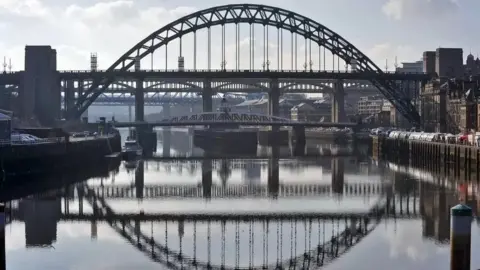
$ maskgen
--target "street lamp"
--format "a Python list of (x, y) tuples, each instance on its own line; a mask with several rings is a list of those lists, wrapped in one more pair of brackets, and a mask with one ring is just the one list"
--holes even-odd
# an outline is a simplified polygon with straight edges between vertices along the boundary
[(313, 66), (314, 64), (312, 60), (311, 59), (309, 63), (310, 67), (310, 71), (313, 71)]
[(268, 72), (269, 68), (271, 62), (268, 60), (267, 59), (266, 65), (267, 70)]

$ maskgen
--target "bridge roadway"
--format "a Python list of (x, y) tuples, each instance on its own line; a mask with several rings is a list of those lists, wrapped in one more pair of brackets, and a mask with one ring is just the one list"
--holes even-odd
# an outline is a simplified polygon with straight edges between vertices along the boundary
[[(137, 194), (137, 189), (134, 184), (130, 185), (115, 185), (89, 186), (98, 196), (107, 199), (137, 199), (141, 193), (145, 199), (150, 199), (170, 197), (185, 197), (198, 198), (206, 196), (204, 191), (208, 190), (212, 198), (266, 197), (271, 196), (272, 190), (266, 185), (246, 185), (246, 184), (222, 186), (218, 185), (212, 185), (211, 188), (202, 187), (201, 183), (196, 184), (187, 184), (179, 185), (161, 184), (145, 185), (139, 194)], [(316, 196), (321, 195), (329, 195), (334, 194), (332, 184), (328, 183), (303, 183), (285, 184), (283, 183), (279, 185), (278, 193), (278, 197)], [(347, 183), (343, 184), (343, 195), (352, 197), (380, 195), (391, 185), (378, 182), (360, 182), (358, 183)]]
[[(279, 82), (279, 89), (284, 93), (334, 93), (333, 85), (334, 81), (330, 80), (290, 80)], [(146, 82), (143, 88), (143, 93), (191, 93), (198, 94), (202, 92), (204, 88), (199, 82), (193, 82), (189, 81), (185, 82), (168, 79), (168, 80), (157, 82)], [(215, 93), (231, 94), (229, 93), (267, 93), (270, 89), (268, 83), (262, 82), (253, 83), (247, 81), (243, 82), (222, 82), (212, 82), (212, 91)], [(133, 93), (137, 89), (136, 82), (123, 83), (115, 82), (106, 89), (105, 93), (118, 94)], [(362, 82), (344, 83), (344, 90), (348, 92), (353, 91), (378, 91), (377, 88), (367, 82)], [(76, 92), (80, 89), (75, 88)]]
[[(431, 79), (432, 75), (424, 73), (371, 72), (367, 71), (357, 72), (335, 71), (315, 71), (293, 70), (271, 70), (267, 71), (263, 70), (186, 70), (182, 71), (174, 70), (142, 70), (138, 71), (130, 70), (101, 70), (97, 71), (87, 70), (70, 70), (66, 71), (58, 71), (60, 80), (93, 80), (100, 81), (106, 78), (114, 78), (124, 80), (156, 80), (168, 78), (171, 79), (186, 79), (190, 80), (211, 78), (212, 79), (305, 79), (320, 79), (363, 80), (379, 80), (396, 81), (400, 80), (419, 81), (425, 81)], [(8, 72), (0, 74), (0, 84), (7, 85), (18, 85), (22, 78), (22, 70), (17, 72)]]
[[(173, 97), (162, 95), (144, 95), (144, 105), (147, 106), (170, 105), (177, 104), (201, 104), (203, 101), (202, 97), (195, 97), (187, 96)], [(103, 106), (101, 105), (110, 106), (135, 106), (135, 97), (132, 95), (121, 95), (119, 96), (102, 94), (97, 98), (93, 104), (95, 106)], [(239, 104), (245, 101), (245, 98), (235, 97), (227, 97), (229, 104)], [(219, 102), (224, 98), (219, 96), (215, 96), (211, 98), (216, 102)]]
[[(168, 79), (161, 81), (150, 81), (144, 82), (143, 91), (145, 94), (152, 93), (161, 93), (168, 94), (172, 93), (191, 94), (200, 94), (203, 90), (202, 82), (182, 81), (176, 81), (173, 79)], [(328, 80), (295, 80), (289, 79), (279, 83), (279, 89), (284, 93), (334, 93), (335, 90), (333, 85), (336, 81)], [(245, 79), (245, 82), (240, 81), (232, 82), (224, 82), (222, 81), (212, 82), (212, 91), (215, 93), (220, 93), (234, 95), (238, 95), (238, 93), (266, 93), (271, 89), (267, 82), (252, 82)], [(138, 89), (136, 81), (115, 81), (105, 90), (104, 94), (133, 94)], [(379, 90), (368, 82), (360, 81), (342, 83), (345, 91), (377, 91)], [(85, 91), (93, 83), (85, 80), (83, 88), (76, 87), (70, 88), (76, 93)], [(18, 85), (4, 87), (4, 90), (14, 92), (18, 91)], [(62, 85), (62, 93), (68, 90), (67, 86)]]
[(202, 120), (188, 121), (170, 121), (166, 121), (156, 122), (115, 122), (114, 126), (118, 128), (135, 127), (141, 127), (145, 126), (150, 127), (189, 126), (230, 126), (233, 124), (237, 124), (241, 126), (280, 126), (303, 127), (311, 128), (320, 127), (352, 128), (357, 127), (359, 124), (350, 122), (337, 123), (315, 122), (292, 121), (288, 122), (283, 122), (273, 121), (269, 122), (247, 121), (234, 121), (230, 120), (220, 121), (219, 120), (213, 121)]

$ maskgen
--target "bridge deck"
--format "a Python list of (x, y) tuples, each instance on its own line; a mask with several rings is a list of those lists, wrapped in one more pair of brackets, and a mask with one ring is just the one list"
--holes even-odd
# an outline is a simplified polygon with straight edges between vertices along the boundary
[(233, 123), (242, 126), (291, 126), (295, 127), (296, 126), (313, 128), (316, 127), (336, 127), (340, 128), (351, 127), (356, 127), (359, 125), (356, 123), (347, 122), (343, 123), (335, 123), (313, 122), (268, 122), (246, 121), (183, 121), (177, 122), (163, 121), (161, 122), (115, 122), (114, 126), (118, 128), (132, 127), (147, 126), (151, 127), (182, 126), (202, 126), (206, 125), (211, 126), (227, 126)]
[[(283, 70), (278, 71), (272, 70), (268, 71), (260, 70), (187, 70), (180, 72), (177, 70), (161, 70), (121, 71), (122, 70), (106, 71), (76, 70), (70, 70), (66, 71), (58, 71), (59, 77), (62, 80), (76, 79), (81, 80), (100, 80), (109, 77), (114, 77), (118, 79), (125, 79), (129, 80), (141, 78), (145, 80), (155, 80), (168, 78), (171, 79), (203, 79), (207, 78), (220, 79), (314, 79), (332, 79), (355, 80), (391, 80), (389, 81), (404, 80), (419, 81), (432, 79), (432, 75), (424, 73), (394, 73), (384, 72), (380, 73), (374, 72), (356, 72), (334, 71), (309, 71), (297, 70), (293, 71)], [(0, 84), (19, 84), (22, 77), (23, 71), (17, 72), (9, 72), (0, 74)]]

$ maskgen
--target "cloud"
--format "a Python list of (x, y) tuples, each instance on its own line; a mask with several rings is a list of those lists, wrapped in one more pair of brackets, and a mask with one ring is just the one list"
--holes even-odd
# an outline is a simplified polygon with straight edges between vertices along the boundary
[(394, 45), (387, 42), (375, 45), (370, 49), (365, 52), (368, 57), (378, 65), (380, 69), (385, 69), (385, 65), (388, 64), (388, 69), (393, 71), (395, 62), (396, 59), (399, 66), (403, 62), (412, 62), (416, 61), (421, 60), (422, 52), (417, 50), (411, 46), (405, 45)]
[(3, 20), (0, 16), (0, 24), (9, 26), (0, 28), (0, 34), (11, 37), (0, 44), (0, 52), (11, 58), (16, 69), (23, 69), (24, 61), (23, 50), (17, 49), (26, 45), (50, 45), (58, 50), (58, 69), (89, 69), (89, 52), (97, 52), (99, 56), (99, 68), (107, 68), (125, 52), (138, 42), (156, 30), (180, 17), (194, 12), (196, 8), (183, 6), (170, 9), (159, 7), (141, 7), (137, 1), (127, 0), (121, 0), (106, 2), (100, 2), (87, 6), (72, 5), (65, 7), (46, 5), (42, 2), (37, 0), (0, 0), (0, 13), (4, 18), (8, 17), (9, 21)]
[(0, 13), (9, 13), (25, 17), (42, 17), (47, 15), (48, 11), (39, 0), (2, 0), (0, 3)]
[(395, 20), (414, 19), (419, 19), (423, 18), (428, 19), (440, 18), (443, 16), (452, 14), (458, 9), (458, 5), (457, 0), (388, 0), (382, 7), (383, 13), (388, 17)]

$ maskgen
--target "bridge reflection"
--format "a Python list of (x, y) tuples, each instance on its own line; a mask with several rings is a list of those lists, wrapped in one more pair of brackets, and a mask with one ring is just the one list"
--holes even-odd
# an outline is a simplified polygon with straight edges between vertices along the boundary
[[(139, 199), (169, 197), (202, 197), (206, 198), (231, 197), (258, 197), (269, 196), (273, 197), (304, 196), (312, 196), (324, 194), (332, 194), (358, 196), (363, 196), (367, 193), (373, 195), (382, 193), (383, 183), (345, 183), (344, 176), (347, 159), (343, 158), (330, 159), (332, 178), (331, 184), (307, 183), (280, 183), (280, 168), (301, 168), (305, 166), (313, 166), (320, 167), (317, 159), (300, 161), (296, 160), (282, 160), (273, 156), (268, 159), (255, 161), (249, 160), (216, 160), (204, 158), (197, 162), (189, 164), (177, 163), (179, 167), (186, 166), (200, 166), (201, 172), (201, 181), (196, 184), (183, 184), (179, 185), (163, 184), (145, 185), (145, 165), (144, 161), (139, 161), (136, 165), (134, 172), (135, 181), (130, 185), (108, 185), (102, 184), (96, 187), (91, 187), (100, 195), (109, 198), (135, 198)], [(255, 184), (254, 180), (245, 179), (247, 183), (234, 185), (228, 183), (232, 170), (239, 168), (247, 169), (247, 173), (260, 168), (267, 169), (267, 185)], [(213, 183), (213, 171), (217, 170), (221, 183), (217, 185)], [(255, 177), (260, 177), (261, 171), (257, 171)], [(168, 169), (169, 164), (162, 164)]]
[[(58, 222), (90, 222), (92, 239), (97, 237), (99, 224), (107, 224), (124, 239), (139, 251), (167, 268), (178, 269), (302, 269), (317, 268), (326, 265), (342, 255), (371, 233), (382, 220), (422, 219), (424, 237), (443, 243), (449, 239), (449, 208), (457, 203), (459, 198), (454, 186), (439, 178), (419, 177), (414, 179), (401, 170), (385, 172), (380, 182), (334, 183), (341, 177), (332, 175), (332, 184), (313, 184), (305, 183), (283, 184), (278, 181), (278, 171), (270, 170), (266, 186), (260, 184), (230, 185), (226, 183), (216, 186), (210, 184), (209, 198), (246, 198), (259, 196), (270, 197), (278, 198), (284, 196), (305, 196), (322, 197), (335, 193), (334, 189), (343, 189), (343, 197), (366, 196), (376, 196), (375, 202), (363, 211), (327, 211), (321, 208), (317, 211), (289, 211), (199, 212), (188, 210), (178, 213), (174, 211), (155, 213), (140, 210), (127, 212), (115, 209), (110, 204), (123, 198), (161, 198), (174, 196), (178, 198), (203, 197), (208, 183), (203, 176), (199, 185), (177, 185), (145, 184), (143, 180), (143, 166), (139, 166), (135, 173), (136, 178), (134, 186), (112, 184), (96, 186), (85, 183), (78, 184), (8, 203), (8, 220), (25, 222), (26, 245), (50, 245), (56, 241), (56, 227)], [(478, 204), (475, 194), (461, 195), (471, 204)], [(333, 159), (332, 166), (342, 169), (342, 159)], [(84, 201), (92, 208), (85, 209)], [(271, 167), (275, 168), (275, 163), (269, 161)], [(78, 207), (72, 204), (78, 201)]]
[(431, 183), (420, 182), (408, 189), (396, 191), (394, 187), (387, 192), (367, 211), (356, 213), (334, 213), (322, 212), (302, 214), (274, 213), (225, 213), (221, 214), (195, 213), (172, 214), (128, 213), (117, 213), (109, 206), (106, 198), (99, 196), (95, 190), (84, 184), (76, 185), (76, 192), (82, 191), (85, 199), (92, 207), (90, 213), (82, 213), (81, 207), (79, 213), (70, 213), (68, 205), (61, 208), (61, 203), (69, 200), (57, 195), (42, 195), (10, 203), (9, 218), (15, 221), (20, 220), (25, 222), (26, 240), (28, 245), (50, 245), (56, 241), (56, 223), (74, 221), (90, 222), (92, 237), (96, 239), (98, 222), (107, 223), (122, 237), (147, 256), (169, 268), (180, 269), (200, 268), (205, 269), (260, 269), (291, 268), (308, 269), (325, 265), (339, 257), (366, 237), (384, 219), (423, 219), (424, 237), (434, 239), (441, 242), (447, 241), (449, 232), (448, 207), (456, 203), (456, 196), (444, 187), (436, 187)]

